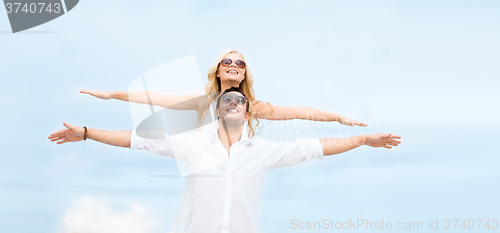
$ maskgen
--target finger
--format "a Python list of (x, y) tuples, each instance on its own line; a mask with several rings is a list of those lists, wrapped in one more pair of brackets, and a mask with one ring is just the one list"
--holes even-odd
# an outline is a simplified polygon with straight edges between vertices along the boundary
[(396, 134), (392, 134), (389, 136), (388, 137), (394, 138), (401, 139), (401, 136), (395, 135)]
[(395, 135), (394, 135), (391, 133), (386, 133), (381, 135), (383, 136), (381, 137), (386, 138), (392, 138), (401, 139), (401, 136)]
[(400, 143), (400, 141), (393, 138), (386, 138), (387, 141), (392, 142), (396, 142)]
[(60, 137), (52, 138), (51, 141), (56, 141), (67, 138), (63, 136)]
[(401, 142), (401, 141), (393, 139), (389, 141), (392, 142), (400, 144)]
[(58, 144), (62, 144), (68, 142), (68, 140), (66, 139), (63, 140), (56, 143)]
[(56, 140), (52, 141), (57, 143), (58, 144), (62, 144), (59, 142), (61, 142), (65, 139), (58, 139), (60, 140)]
[(391, 135), (391, 133), (380, 133), (379, 136), (380, 134), (380, 138), (385, 139), (390, 137)]
[(49, 139), (55, 137), (59, 136), (64, 135), (64, 133), (66, 129), (62, 129), (64, 130), (60, 130), (53, 133), (49, 136)]
[(64, 126), (68, 128), (69, 129), (74, 130), (75, 126), (68, 124), (64, 122), (63, 121)]
[(49, 139), (50, 139), (60, 136), (60, 135), (51, 134), (48, 138)]
[(382, 145), (382, 147), (389, 149), (393, 148), (391, 147), (386, 145)]
[(87, 91), (82, 89), (80, 92), (81, 93), (83, 93), (95, 96), (94, 92), (90, 91)]
[(52, 141), (64, 139), (66, 139), (68, 138), (64, 135), (51, 139)]

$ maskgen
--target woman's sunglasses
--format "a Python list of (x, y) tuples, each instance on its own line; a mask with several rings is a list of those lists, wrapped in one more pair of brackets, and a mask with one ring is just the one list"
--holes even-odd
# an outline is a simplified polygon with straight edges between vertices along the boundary
[[(227, 58), (226, 58), (222, 60), (221, 60), (220, 64), (224, 67), (226, 67), (230, 66), (233, 62), (231, 59)], [(243, 69), (246, 67), (246, 63), (244, 61), (240, 60), (235, 60), (234, 62), (238, 68)]]
[(247, 100), (245, 97), (237, 95), (231, 94), (226, 94), (221, 97), (221, 101), (224, 103), (228, 103), (234, 99), (235, 98), (236, 98), (236, 102), (241, 105), (245, 105)]

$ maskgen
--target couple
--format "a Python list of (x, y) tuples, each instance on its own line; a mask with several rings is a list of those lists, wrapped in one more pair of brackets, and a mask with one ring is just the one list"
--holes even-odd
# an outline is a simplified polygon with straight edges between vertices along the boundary
[[(388, 134), (381, 134), (361, 135), (349, 138), (340, 139), (298, 140), (293, 143), (278, 143), (247, 136), (244, 132), (244, 126), (247, 121), (249, 128), (251, 124), (252, 106), (251, 101), (240, 88), (227, 88), (222, 94), (217, 95), (215, 114), (219, 119), (213, 131), (201, 132), (194, 132), (170, 136), (165, 139), (144, 139), (137, 136), (135, 131), (107, 131), (73, 126), (65, 123), (67, 128), (52, 134), (49, 138), (59, 144), (67, 142), (76, 142), (87, 138), (115, 146), (129, 147), (133, 149), (145, 149), (151, 152), (171, 157), (186, 164), (191, 173), (196, 175), (198, 179), (189, 179), (191, 183), (189, 187), (190, 206), (189, 222), (182, 231), (193, 232), (256, 232), (258, 202), (261, 187), (268, 169), (295, 164), (300, 162), (323, 157), (323, 155), (338, 154), (363, 145), (390, 148), (399, 144), (399, 136)], [(232, 62), (225, 64), (221, 63), (221, 67), (229, 67), (227, 73), (241, 73), (244, 68), (238, 66), (242, 62)], [(276, 107), (278, 114), (285, 115), (282, 111), (286, 107)], [(233, 63), (239, 67), (233, 69)], [(220, 80), (222, 75), (217, 71)]]

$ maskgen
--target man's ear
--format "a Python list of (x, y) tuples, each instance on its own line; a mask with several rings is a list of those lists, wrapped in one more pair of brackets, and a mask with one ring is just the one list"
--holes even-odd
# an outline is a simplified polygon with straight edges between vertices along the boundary
[(216, 108), (215, 113), (215, 115), (218, 119), (219, 117), (219, 108)]
[(249, 112), (246, 112), (245, 117), (245, 121), (248, 121), (249, 119)]

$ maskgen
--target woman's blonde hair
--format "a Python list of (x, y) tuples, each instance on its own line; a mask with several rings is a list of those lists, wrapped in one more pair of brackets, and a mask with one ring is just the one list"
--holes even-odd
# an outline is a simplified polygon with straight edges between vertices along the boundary
[[(235, 50), (228, 50), (219, 55), (214, 65), (211, 66), (208, 71), (208, 83), (206, 84), (205, 91), (208, 98), (203, 98), (199, 109), (198, 110), (198, 114), (196, 127), (201, 127), (203, 120), (206, 116), (211, 102), (218, 94), (225, 90), (221, 90), (221, 82), (219, 77), (217, 77), (219, 65), (221, 60), (225, 58), (228, 54), (233, 53), (237, 53), (241, 55), (244, 62), (248, 64), (246, 60), (242, 54)], [(249, 132), (248, 137), (252, 138), (255, 134), (255, 128), (259, 125), (259, 120), (254, 117), (254, 113), (252, 104), (255, 100), (255, 96), (253, 88), (253, 82), (254, 82), (252, 73), (247, 64), (246, 68), (244, 78), (239, 86), (240, 89), (247, 98), (249, 102), (249, 111), (248, 130)], [(253, 120), (257, 121), (257, 124), (253, 125)]]

